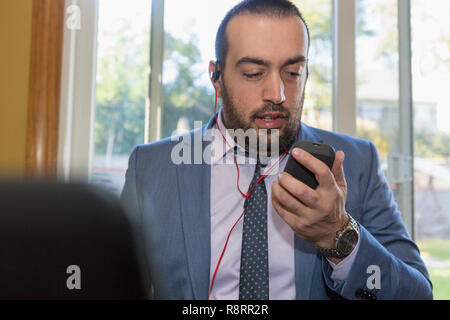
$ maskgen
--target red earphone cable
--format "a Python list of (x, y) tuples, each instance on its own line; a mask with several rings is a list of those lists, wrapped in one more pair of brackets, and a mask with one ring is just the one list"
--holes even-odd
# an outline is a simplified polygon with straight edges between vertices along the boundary
[[(233, 148), (232, 147), (222, 132), (217, 118), (217, 100), (218, 98), (217, 93), (217, 89), (215, 92), (215, 100), (214, 115), (216, 124), (219, 131), (223, 139), (227, 145), (231, 148)], [(237, 169), (237, 188), (243, 197), (247, 197), (247, 195), (240, 189), (239, 182), (240, 173), (238, 164), (237, 163), (236, 153), (233, 153), (234, 161), (235, 164)]]
[[(279, 162), (281, 162), (288, 152), (288, 150), (285, 150), (281, 157), (261, 176), (247, 193), (242, 192), (239, 185), (239, 179), (240, 175), (239, 168), (237, 161), (236, 154), (237, 153), (233, 152), (234, 157), (234, 161), (237, 169), (237, 189), (246, 200), (248, 199), (252, 191), (260, 181), (266, 177), (273, 169)], [(208, 300), (210, 300), (210, 296), (214, 285), (216, 276), (227, 247), (228, 243), (230, 237), (232, 232), (237, 224), (242, 218), (246, 210), (245, 207), (242, 213), (233, 225), (228, 234), (225, 243), (214, 272), (209, 290), (208, 296)], [(231, 148), (232, 147), (222, 132), (220, 128), (219, 123), (217, 117), (217, 100), (218, 98), (217, 93), (217, 89), (215, 92), (215, 98), (214, 115), (217, 127), (223, 139), (227, 145)], [(297, 132), (297, 137), (300, 130), (300, 125)]]
[(242, 213), (236, 221), (230, 230), (227, 236), (227, 238), (223, 249), (215, 269), (211, 283), (209, 290), (208, 299), (209, 300), (210, 300), (210, 296), (215, 282), (215, 280), (219, 266), (220, 266), (222, 259), (226, 250), (229, 239), (232, 232), (239, 221), (240, 221), (244, 214), (246, 209), (244, 208), (243, 212)]
[[(210, 296), (215, 282), (216, 275), (227, 247), (230, 236), (232, 232), (237, 224), (242, 218), (243, 217), (246, 210), (246, 208), (245, 207), (242, 213), (233, 225), (229, 232), (223, 249), (215, 269), (211, 283), (209, 290), (208, 296), (208, 300), (210, 300)], [(246, 201), (248, 199), (252, 191), (260, 181), (268, 175), (273, 168), (277, 163), (275, 163), (265, 174), (260, 177), (248, 192), (245, 196)], [(286, 150), (284, 153), (278, 161), (280, 161), (286, 156), (287, 152)], [(239, 175), (238, 178), (239, 180)]]

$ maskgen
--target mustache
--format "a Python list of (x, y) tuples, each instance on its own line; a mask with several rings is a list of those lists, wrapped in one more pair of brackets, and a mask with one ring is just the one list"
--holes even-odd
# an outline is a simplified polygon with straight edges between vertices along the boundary
[(285, 107), (281, 104), (265, 103), (262, 108), (261, 108), (257, 110), (250, 116), (253, 121), (257, 119), (255, 118), (261, 117), (264, 113), (271, 112), (278, 112), (282, 113), (285, 118), (290, 118), (291, 114), (288, 108)]

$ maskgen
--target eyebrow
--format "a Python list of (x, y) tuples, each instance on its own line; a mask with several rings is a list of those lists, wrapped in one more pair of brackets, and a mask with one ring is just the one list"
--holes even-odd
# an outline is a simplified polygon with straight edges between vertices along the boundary
[[(262, 59), (251, 57), (244, 57), (240, 59), (239, 59), (237, 63), (236, 62), (236, 67), (238, 67), (243, 64), (247, 63), (251, 63), (254, 64), (268, 67), (271, 64), (267, 61)], [(301, 55), (287, 60), (283, 63), (282, 67), (295, 64), (301, 62), (306, 62), (308, 59), (304, 56)]]
[(290, 65), (296, 64), (302, 62), (307, 62), (308, 59), (304, 56), (298, 56), (287, 60), (282, 66), (283, 67)]

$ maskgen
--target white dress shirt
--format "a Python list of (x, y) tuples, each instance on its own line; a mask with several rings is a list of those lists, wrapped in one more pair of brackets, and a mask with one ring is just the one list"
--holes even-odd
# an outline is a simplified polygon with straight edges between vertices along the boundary
[[(243, 212), (243, 207), (245, 199), (237, 189), (237, 169), (234, 163), (233, 150), (236, 144), (227, 132), (222, 120), (220, 110), (218, 120), (219, 125), (228, 142), (231, 146), (227, 145), (218, 131), (214, 131), (211, 146), (211, 199), (210, 203), (211, 225), (211, 245), (210, 282), (212, 279), (218, 262), (230, 230)], [(278, 214), (272, 205), (271, 198), (271, 185), (278, 177), (279, 173), (283, 172), (289, 155), (288, 154), (279, 162), (279, 156), (271, 158), (265, 170), (269, 170), (273, 165), (273, 170), (265, 178), (268, 200), (267, 221), (268, 243), (269, 278), (269, 299), (288, 300), (296, 299), (294, 248), (294, 232)], [(234, 300), (239, 299), (239, 283), (243, 220), (243, 216), (233, 230), (230, 236), (227, 247), (216, 275), (215, 282), (209, 299)], [(253, 177), (256, 163), (255, 159), (245, 159), (238, 151), (237, 158), (239, 165), (239, 184), (241, 191), (245, 194)], [(350, 269), (359, 247), (359, 240), (357, 246), (350, 255), (338, 264), (330, 263), (333, 269), (331, 277), (336, 282), (344, 281)], [(242, 150), (242, 146), (236, 146)]]

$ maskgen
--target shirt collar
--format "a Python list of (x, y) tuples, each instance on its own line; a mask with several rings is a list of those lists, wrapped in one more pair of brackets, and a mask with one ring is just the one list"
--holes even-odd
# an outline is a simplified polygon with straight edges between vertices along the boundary
[[(220, 108), (217, 119), (217, 123), (212, 127), (213, 131), (212, 133), (211, 160), (211, 164), (216, 164), (229, 154), (232, 155), (236, 146), (240, 151), (237, 155), (245, 153), (245, 149), (241, 146), (237, 144), (228, 132), (226, 127), (223, 122), (223, 118), (222, 113), (223, 108)], [(228, 143), (224, 142), (223, 135), (225, 138)], [(220, 132), (219, 130), (218, 126), (220, 127)]]

